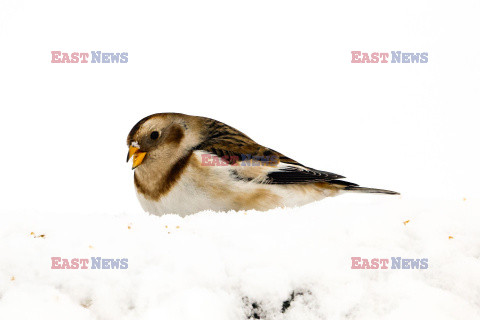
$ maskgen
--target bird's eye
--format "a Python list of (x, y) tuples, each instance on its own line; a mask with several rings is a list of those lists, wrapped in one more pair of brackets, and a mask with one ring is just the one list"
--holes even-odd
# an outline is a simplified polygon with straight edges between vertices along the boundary
[(154, 140), (158, 139), (159, 135), (159, 132), (158, 131), (154, 131), (150, 134), (150, 138), (153, 140)]

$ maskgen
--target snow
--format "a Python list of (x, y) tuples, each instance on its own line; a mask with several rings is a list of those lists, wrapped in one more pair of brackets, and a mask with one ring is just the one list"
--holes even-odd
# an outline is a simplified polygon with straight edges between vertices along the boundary
[[(291, 209), (278, 209), (265, 212), (203, 212), (182, 218), (174, 215), (158, 217), (138, 211), (119, 214), (19, 214), (1, 217), (1, 226), (8, 222), (9, 228), (0, 228), (0, 319), (245, 319), (256, 316), (265, 319), (394, 319), (417, 318), (442, 319), (478, 319), (480, 315), (480, 262), (479, 203), (470, 199), (440, 200), (416, 199), (402, 196), (346, 195)], [(51, 256), (66, 258), (128, 258), (128, 269), (99, 270), (87, 269), (51, 269)], [(428, 269), (393, 270), (389, 269), (351, 269), (351, 257), (369, 258), (428, 258)]]
[(137, 141), (133, 141), (131, 144), (131, 146), (138, 148), (140, 148), (140, 147)]
[[(117, 0), (71, 2), (1, 0), (0, 9), (0, 134), (4, 139), (0, 189), (0, 319), (243, 319), (256, 316), (266, 319), (480, 319), (480, 194), (479, 105), (480, 43), (478, 39), (480, 2), (464, 0), (455, 3), (411, 0), (401, 2), (339, 2), (266, 0), (262, 1), (147, 1), (140, 4)], [(155, 217), (142, 212), (134, 192), (131, 164), (125, 164), (127, 134), (135, 123), (144, 117), (157, 112), (177, 112), (214, 118), (238, 129), (260, 143), (315, 169), (337, 173), (360, 185), (399, 191), (403, 196), (344, 195), (299, 208), (264, 212), (215, 213), (204, 212), (183, 218), (176, 216)], [(428, 64), (351, 64), (352, 50), (367, 52), (429, 52)], [(128, 64), (50, 64), (53, 50), (65, 52), (129, 52)], [(351, 258), (398, 258), (429, 258), (428, 270), (351, 270)], [(51, 270), (51, 257), (129, 259), (127, 270)]]

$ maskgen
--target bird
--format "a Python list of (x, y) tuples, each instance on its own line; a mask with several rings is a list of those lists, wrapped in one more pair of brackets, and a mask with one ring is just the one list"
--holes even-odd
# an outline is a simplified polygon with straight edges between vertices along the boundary
[(133, 158), (134, 182), (137, 197), (144, 211), (154, 215), (175, 214), (183, 216), (207, 210), (224, 212), (250, 210), (265, 211), (279, 207), (298, 207), (328, 197), (350, 192), (398, 195), (396, 191), (361, 187), (357, 184), (342, 180), (346, 177), (330, 172), (317, 170), (306, 166), (270, 148), (262, 146), (240, 131), (224, 123), (210, 118), (176, 113), (157, 113), (145, 117), (135, 124), (128, 134), (127, 141), (128, 152), (127, 162)]

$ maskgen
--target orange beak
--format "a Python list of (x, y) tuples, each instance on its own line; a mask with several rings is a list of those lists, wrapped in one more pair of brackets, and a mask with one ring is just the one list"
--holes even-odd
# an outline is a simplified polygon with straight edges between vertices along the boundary
[(139, 152), (139, 148), (131, 146), (130, 145), (127, 159), (127, 163), (133, 155), (133, 162), (132, 169), (134, 169), (140, 165), (144, 159), (146, 152)]

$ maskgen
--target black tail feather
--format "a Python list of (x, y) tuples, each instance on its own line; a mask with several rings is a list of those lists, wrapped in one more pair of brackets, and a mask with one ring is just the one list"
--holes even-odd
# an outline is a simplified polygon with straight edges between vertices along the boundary
[(361, 193), (377, 193), (382, 194), (399, 195), (400, 193), (393, 191), (388, 190), (371, 188), (367, 188), (361, 187), (357, 184), (346, 181), (340, 180), (329, 180), (328, 183), (339, 186), (344, 190)]
[(400, 193), (393, 191), (388, 190), (371, 188), (367, 188), (355, 186), (347, 186), (344, 190), (361, 193), (374, 193), (383, 194), (396, 195), (400, 195)]

